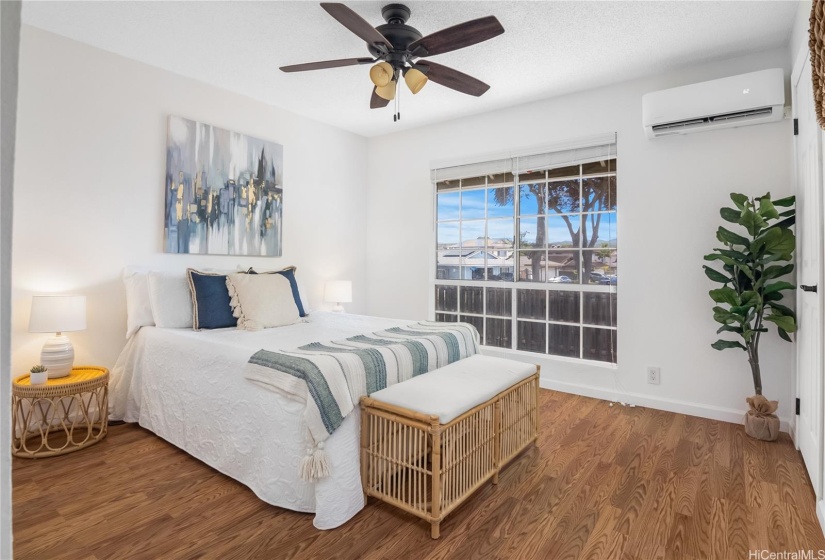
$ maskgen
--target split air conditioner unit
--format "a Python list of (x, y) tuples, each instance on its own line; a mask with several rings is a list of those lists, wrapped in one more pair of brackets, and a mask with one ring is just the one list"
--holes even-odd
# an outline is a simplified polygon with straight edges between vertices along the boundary
[(645, 94), (642, 99), (643, 109), (643, 125), (648, 137), (653, 138), (667, 135), (682, 134), (778, 121), (783, 118), (785, 98), (783, 69), (774, 68)]

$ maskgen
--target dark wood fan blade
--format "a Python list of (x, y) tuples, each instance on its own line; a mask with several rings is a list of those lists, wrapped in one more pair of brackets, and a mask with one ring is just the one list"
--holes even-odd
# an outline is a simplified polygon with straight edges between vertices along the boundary
[(491, 86), (473, 77), (448, 67), (428, 61), (416, 64), (416, 67), (426, 74), (429, 80), (444, 86), (469, 95), (480, 96), (484, 94)]
[(280, 70), (284, 72), (297, 72), (332, 68), (357, 65), (366, 64), (370, 64), (376, 60), (372, 58), (352, 58), (348, 59), (341, 59), (324, 61), (300, 64), (280, 67)]
[(453, 26), (426, 36), (410, 44), (408, 49), (416, 56), (433, 56), (456, 50), (482, 42), (504, 33), (504, 29), (495, 16), (488, 16)]
[(374, 87), (370, 101), (370, 108), (373, 109), (386, 107), (389, 103), (389, 101), (377, 95)]
[(383, 44), (389, 49), (391, 46), (388, 40), (370, 24), (351, 9), (345, 5), (340, 3), (320, 3), (321, 7), (344, 26), (366, 42), (370, 44)]

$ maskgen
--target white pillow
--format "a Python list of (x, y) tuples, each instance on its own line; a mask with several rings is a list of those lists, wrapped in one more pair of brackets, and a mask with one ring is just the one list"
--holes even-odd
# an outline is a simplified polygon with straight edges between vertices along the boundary
[(128, 339), (133, 335), (143, 326), (151, 326), (155, 325), (149, 296), (148, 273), (126, 269), (124, 269), (123, 280), (126, 291), (127, 323), (127, 329), (126, 338)]
[(148, 277), (149, 296), (155, 324), (161, 328), (193, 328), (193, 309), (191, 292), (186, 275), (182, 274), (171, 274), (155, 272), (149, 272)]
[(227, 284), (234, 316), (238, 319), (238, 329), (255, 330), (292, 324), (299, 321), (299, 311), (294, 299), (290, 282), (281, 274), (256, 274), (232, 273), (227, 276)]

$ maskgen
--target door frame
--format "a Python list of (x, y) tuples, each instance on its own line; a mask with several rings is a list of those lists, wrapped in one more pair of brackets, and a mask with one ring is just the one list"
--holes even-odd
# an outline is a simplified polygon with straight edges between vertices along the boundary
[[(825, 417), (822, 412), (825, 405), (825, 382), (821, 386), (820, 394), (812, 396), (810, 405), (815, 409), (812, 417), (820, 423), (820, 435), (819, 448), (820, 456), (818, 478), (822, 495), (817, 499), (816, 512), (820, 527), (825, 534), (825, 471)], [(809, 60), (810, 54), (807, 44), (801, 47), (795, 59), (791, 76), (792, 114), (793, 119), (798, 118), (797, 85), (805, 65)], [(825, 259), (825, 196), (820, 192), (818, 212), (820, 220), (819, 229), (820, 257), (817, 284), (825, 289), (823, 266), (823, 259)], [(820, 139), (818, 154), (821, 180), (825, 183), (825, 140), (822, 129), (817, 125), (817, 133)], [(798, 157), (797, 140), (794, 136), (793, 149), (793, 177), (795, 194), (799, 192)], [(799, 415), (789, 425), (790, 434), (797, 450), (799, 449)], [(794, 351), (793, 357), (794, 363), (793, 396), (798, 398), (799, 376), (797, 355)], [(825, 308), (822, 297), (819, 298), (820, 333), (825, 333)], [(821, 351), (818, 367), (820, 377), (825, 381), (825, 371)], [(799, 290), (795, 294), (796, 309), (799, 310)]]

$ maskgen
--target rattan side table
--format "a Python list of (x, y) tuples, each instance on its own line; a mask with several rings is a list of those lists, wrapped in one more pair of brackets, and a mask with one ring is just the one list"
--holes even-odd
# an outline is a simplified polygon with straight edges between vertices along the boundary
[(12, 390), (12, 454), (17, 457), (36, 458), (60, 455), (79, 450), (98, 442), (106, 436), (108, 425), (108, 369), (94, 366), (73, 367), (69, 377), (50, 379), (44, 385), (31, 385), (28, 373), (14, 379)]

